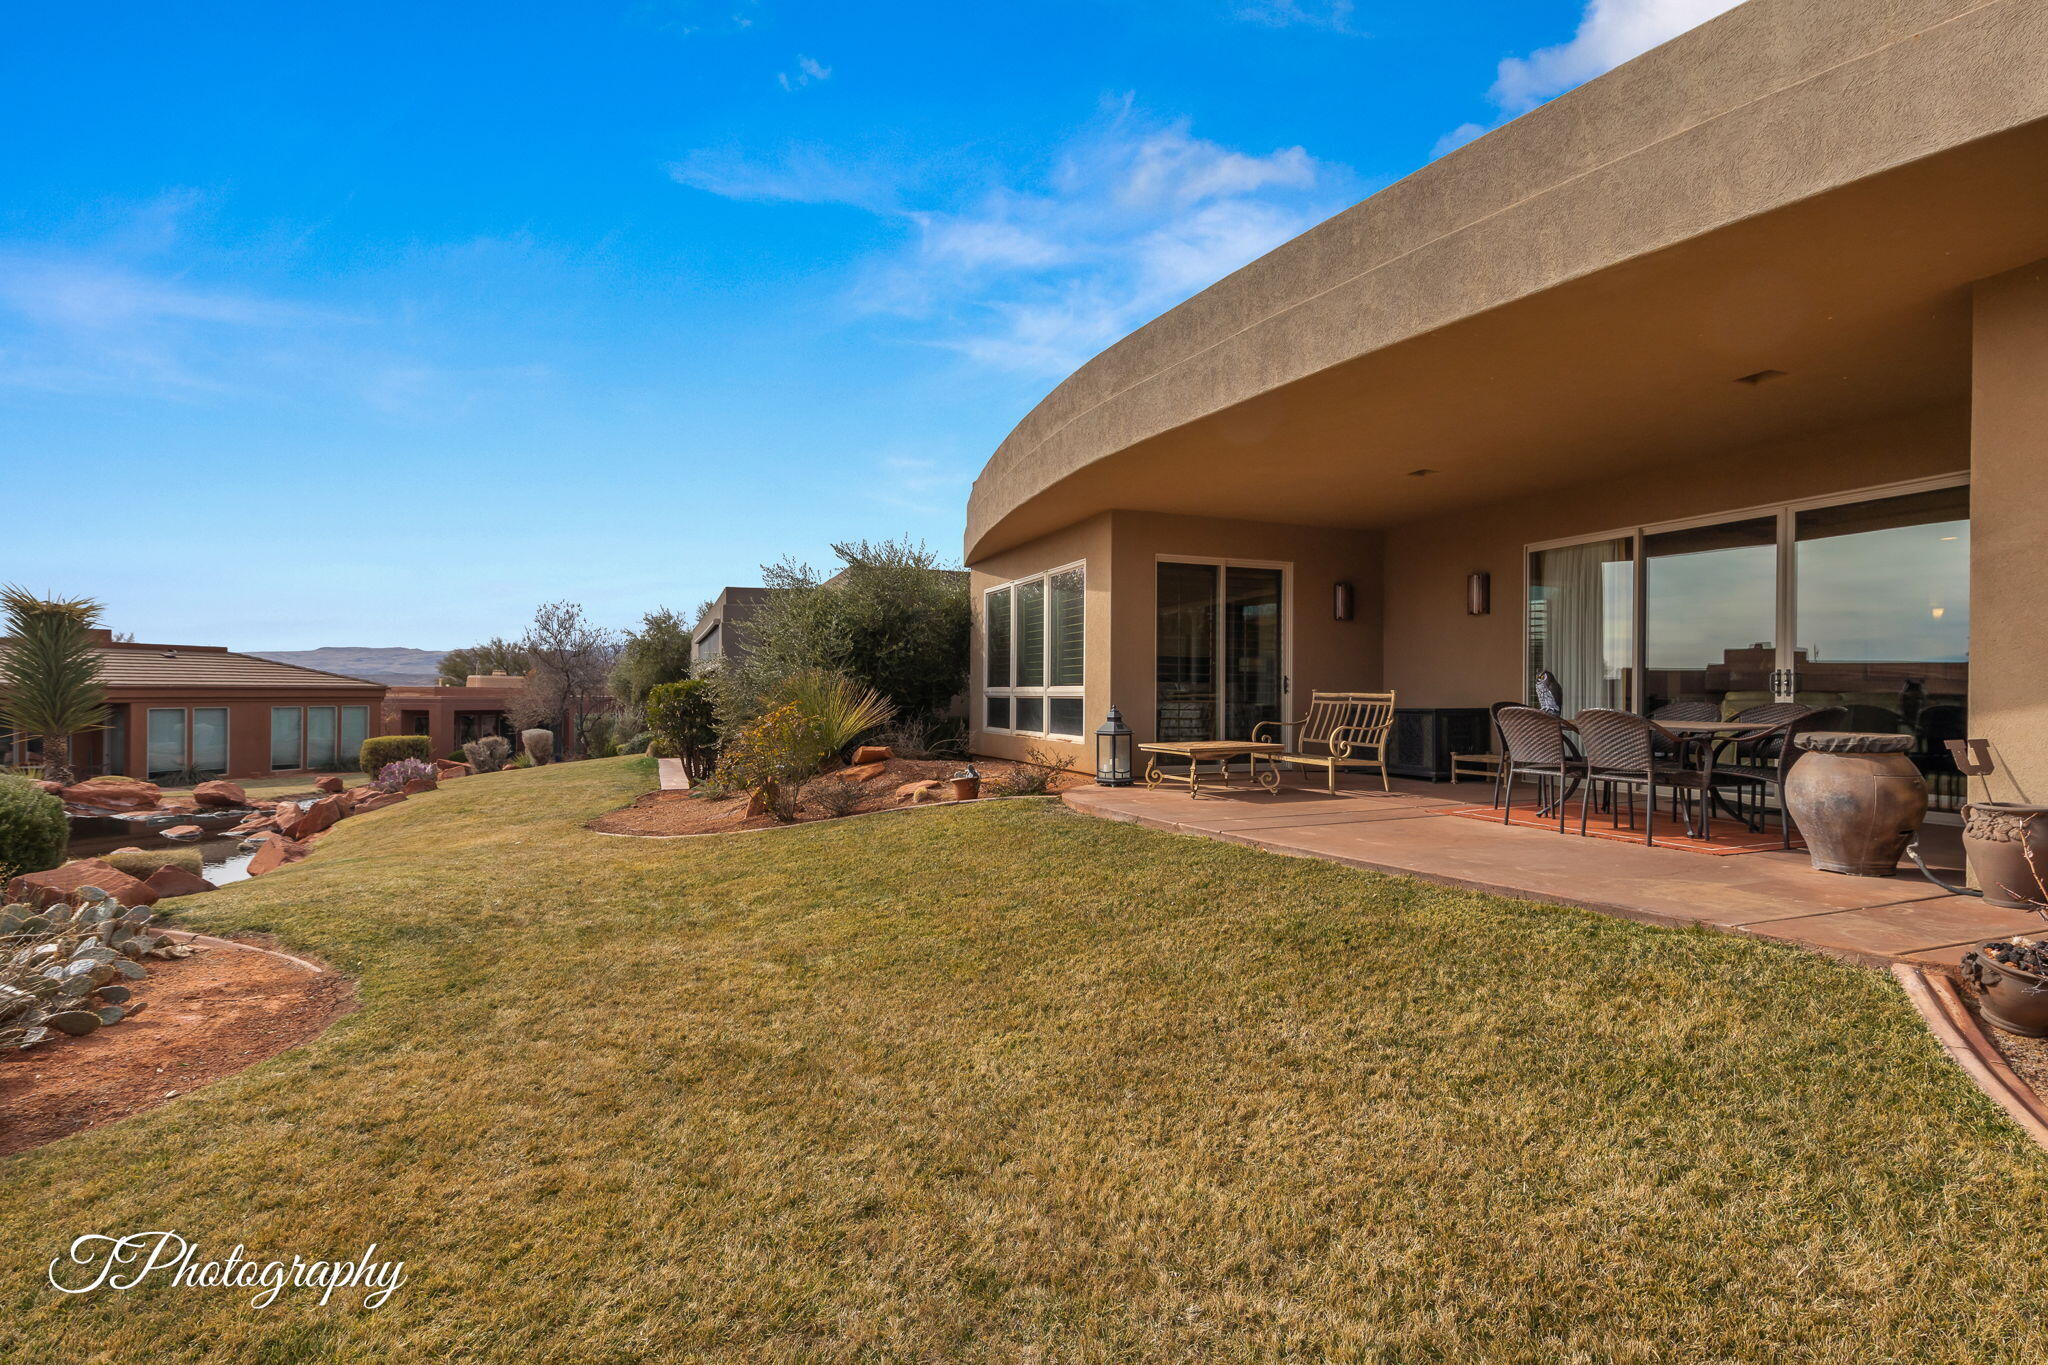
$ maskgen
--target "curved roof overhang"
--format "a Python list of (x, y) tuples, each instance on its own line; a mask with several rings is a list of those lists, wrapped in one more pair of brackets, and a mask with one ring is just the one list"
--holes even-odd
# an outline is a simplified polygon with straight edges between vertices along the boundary
[(2048, 8), (2034, 0), (1930, 0), (1874, 7), (1863, 0), (1757, 0), (1509, 124), (1291, 241), (1132, 334), (1069, 377), (1015, 428), (974, 483), (964, 548), (969, 563), (1110, 507), (1325, 525), (1385, 526), (1484, 501), (1884, 413), (1963, 399), (1969, 389), (1969, 282), (2048, 256)]

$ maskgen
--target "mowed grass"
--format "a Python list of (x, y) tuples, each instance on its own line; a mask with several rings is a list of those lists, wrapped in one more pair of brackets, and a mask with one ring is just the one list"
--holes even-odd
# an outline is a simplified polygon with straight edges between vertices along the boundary
[[(362, 1008), (315, 1043), (152, 1112), (6, 1162), (0, 1233), (0, 1360), (47, 1362), (577, 1361), (2011, 1361), (2041, 1359), (2048, 1165), (1939, 1054), (1886, 976), (1770, 945), (1495, 899), (1087, 819), (1044, 801), (1008, 801), (718, 839), (653, 842), (597, 836), (579, 825), (651, 784), (651, 763), (631, 758), (470, 780), (339, 826), (310, 862), (182, 905), (194, 928), (269, 931), (360, 976)], [(44, 1287), (45, 1266), (79, 1233), (175, 1228), (210, 1254), (402, 1257), (410, 1282), (377, 1311), (292, 1293), (257, 1311), (242, 1292), (159, 1288), (67, 1298)]]
[[(294, 774), (256, 778), (241, 778), (227, 779), (239, 786), (252, 798), (272, 799), (286, 795), (301, 795), (316, 792), (315, 783), (319, 778), (331, 775), (341, 776), (346, 786), (359, 786), (370, 780), (362, 773), (333, 774), (308, 772)], [(165, 795), (188, 795), (195, 789), (190, 786), (160, 788)]]

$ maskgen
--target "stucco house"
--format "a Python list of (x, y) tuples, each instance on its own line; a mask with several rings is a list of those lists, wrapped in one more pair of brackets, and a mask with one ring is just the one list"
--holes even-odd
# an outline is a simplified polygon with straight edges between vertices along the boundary
[(1011, 756), (1053, 745), (1087, 762), (1088, 736), (1114, 704), (1139, 738), (1243, 737), (1257, 721), (1300, 716), (1313, 690), (1397, 690), (1396, 771), (1440, 772), (1443, 749), (1487, 740), (1487, 704), (1526, 697), (1537, 669), (1559, 676), (1567, 705), (1652, 710), (1680, 698), (1734, 708), (1773, 697), (1841, 704), (1859, 727), (1911, 731), (1942, 806), (1962, 793), (1944, 741), (1982, 737), (1996, 763), (1992, 796), (2048, 801), (2048, 635), (2038, 627), (2048, 556), (2048, 7), (2037, 0), (1754, 0), (1455, 151), (1264, 256), (1117, 343), (1062, 382), (1004, 440), (973, 485), (964, 540), (978, 624), (971, 707), (976, 751)]
[(776, 590), (765, 587), (726, 586), (706, 608), (692, 632), (692, 670), (696, 671), (717, 666), (721, 660), (743, 658), (746, 651), (746, 622)]
[[(102, 629), (97, 640), (109, 711), (106, 728), (72, 736), (71, 765), (83, 774), (122, 774), (157, 781), (178, 781), (197, 775), (248, 778), (327, 768), (352, 759), (378, 719), (387, 688), (380, 684), (228, 651), (223, 647), (123, 642)], [(38, 762), (39, 741), (24, 736), (0, 736), (11, 763)]]
[(450, 757), (465, 744), (492, 734), (505, 737), (517, 748), (518, 738), (510, 713), (526, 684), (526, 676), (497, 673), (468, 675), (463, 685), (409, 685), (389, 687), (383, 705), (381, 734), (429, 736), (433, 756)]

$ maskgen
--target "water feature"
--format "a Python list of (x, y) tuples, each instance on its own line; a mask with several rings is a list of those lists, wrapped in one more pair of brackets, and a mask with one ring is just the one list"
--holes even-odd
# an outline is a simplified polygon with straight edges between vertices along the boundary
[[(153, 851), (160, 848), (196, 848), (203, 860), (200, 875), (217, 887), (248, 878), (247, 866), (255, 851), (242, 852), (244, 837), (220, 832), (238, 823), (251, 812), (237, 809), (188, 812), (147, 812), (129, 816), (73, 816), (66, 856), (73, 858), (99, 857), (123, 848), (134, 847)], [(209, 832), (199, 839), (167, 839), (161, 830), (185, 824), (196, 825)]]

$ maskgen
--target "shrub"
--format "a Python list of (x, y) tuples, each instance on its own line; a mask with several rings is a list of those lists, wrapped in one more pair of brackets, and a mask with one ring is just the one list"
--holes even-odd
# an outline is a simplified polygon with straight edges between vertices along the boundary
[(823, 744), (816, 724), (792, 703), (776, 707), (739, 731), (724, 747), (718, 770), (727, 785), (762, 792), (769, 813), (785, 823), (796, 818), (793, 800), (798, 784), (817, 769), (832, 750)]
[(552, 760), (554, 751), (554, 734), (545, 728), (531, 728), (522, 731), (521, 738), (523, 751), (531, 760), (534, 765), (544, 765)]
[(102, 861), (138, 879), (146, 879), (163, 867), (170, 866), (198, 875), (203, 872), (203, 857), (195, 847), (122, 850), (100, 855)]
[(1034, 746), (1026, 750), (1026, 757), (996, 785), (995, 794), (1005, 796), (1033, 796), (1050, 794), (1053, 782), (1068, 768), (1067, 760), (1051, 751)]
[(681, 759), (692, 779), (703, 776), (710, 770), (710, 756), (716, 744), (717, 734), (710, 687), (704, 680), (695, 679), (656, 685), (648, 691), (645, 715), (649, 731), (665, 755)]
[(0, 880), (25, 873), (44, 871), (61, 865), (70, 829), (61, 800), (25, 779), (0, 775)]
[(416, 759), (424, 763), (431, 758), (431, 739), (424, 735), (390, 735), (369, 738), (363, 741), (358, 754), (358, 770), (369, 775), (379, 774), (387, 765), (406, 759)]
[(652, 734), (647, 731), (641, 731), (631, 736), (619, 746), (621, 754), (642, 754), (648, 750), (652, 742)]
[(489, 735), (465, 744), (462, 749), (463, 759), (478, 773), (496, 772), (504, 768), (511, 754), (511, 744), (501, 736)]
[(838, 818), (853, 814), (867, 797), (860, 784), (845, 780), (835, 775), (829, 774), (812, 779), (803, 788), (804, 800), (829, 818)]
[(526, 769), (536, 766), (531, 756), (524, 752), (519, 752), (506, 767), (514, 769)]
[(914, 760), (935, 760), (967, 757), (966, 724), (961, 718), (911, 717), (886, 728), (873, 737), (872, 742), (888, 746), (896, 757)]
[(438, 780), (438, 769), (431, 763), (419, 758), (406, 758), (386, 765), (377, 772), (372, 783), (378, 790), (386, 792), (397, 792), (410, 782), (423, 778)]
[(864, 688), (848, 677), (818, 669), (803, 670), (783, 681), (774, 692), (774, 700), (794, 705), (814, 726), (827, 754), (839, 754), (894, 717), (897, 708), (872, 688)]

